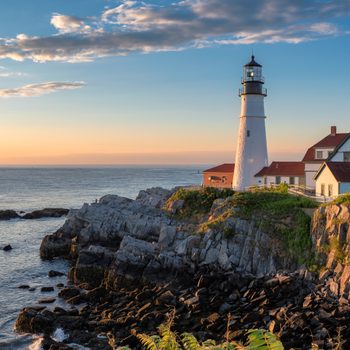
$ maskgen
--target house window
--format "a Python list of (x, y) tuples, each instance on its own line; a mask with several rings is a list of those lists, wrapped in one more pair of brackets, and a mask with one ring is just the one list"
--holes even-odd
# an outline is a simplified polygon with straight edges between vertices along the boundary
[(221, 180), (223, 182), (221, 183), (226, 183), (227, 181), (227, 177), (225, 176), (223, 176)]
[(289, 177), (289, 184), (291, 185), (295, 185), (295, 177)]
[(333, 186), (334, 185), (330, 184), (328, 186), (328, 196), (331, 197), (333, 196)]
[(323, 152), (321, 151), (316, 151), (316, 158), (319, 159), (323, 159)]
[(343, 158), (344, 162), (350, 162), (350, 152), (344, 152), (343, 155), (344, 155)]
[(264, 177), (264, 185), (267, 185), (267, 177)]
[(325, 194), (325, 184), (321, 184), (321, 195), (324, 196)]
[(250, 137), (250, 130), (247, 130), (247, 137)]
[(275, 182), (276, 184), (280, 184), (281, 182), (281, 177), (280, 176), (276, 176)]

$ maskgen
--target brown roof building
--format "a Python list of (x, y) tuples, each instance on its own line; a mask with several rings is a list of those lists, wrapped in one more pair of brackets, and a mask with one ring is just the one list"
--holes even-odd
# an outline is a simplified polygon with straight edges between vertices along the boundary
[(203, 186), (205, 187), (228, 188), (232, 188), (232, 184), (234, 171), (234, 163), (225, 163), (218, 166), (203, 171)]

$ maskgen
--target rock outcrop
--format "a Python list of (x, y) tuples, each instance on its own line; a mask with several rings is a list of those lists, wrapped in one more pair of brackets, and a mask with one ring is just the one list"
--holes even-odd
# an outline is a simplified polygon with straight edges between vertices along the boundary
[[(101, 198), (98, 203), (86, 204), (79, 210), (71, 210), (62, 228), (54, 234), (45, 237), (40, 248), (41, 257), (48, 259), (61, 256), (76, 258), (76, 264), (69, 275), (76, 284), (86, 282), (94, 286), (99, 285), (105, 277), (108, 285), (113, 286), (119, 278), (151, 281), (169, 279), (180, 274), (193, 274), (201, 268), (207, 267), (214, 271), (233, 271), (260, 276), (275, 273), (279, 270), (288, 270), (297, 266), (288, 255), (282, 243), (272, 235), (264, 232), (258, 221), (241, 219), (237, 217), (232, 217), (223, 222), (222, 231), (209, 229), (200, 233), (196, 231), (195, 226), (176, 217), (161, 209), (172, 192), (158, 188), (140, 192), (136, 200), (110, 195)], [(221, 215), (222, 199), (214, 202), (212, 210), (209, 215), (212, 220)]]
[(311, 232), (313, 240), (320, 262), (323, 267), (320, 273), (320, 277), (328, 286), (333, 293), (337, 296), (349, 299), (350, 295), (350, 207), (345, 205), (337, 205), (332, 205), (321, 207), (315, 212), (313, 219)]

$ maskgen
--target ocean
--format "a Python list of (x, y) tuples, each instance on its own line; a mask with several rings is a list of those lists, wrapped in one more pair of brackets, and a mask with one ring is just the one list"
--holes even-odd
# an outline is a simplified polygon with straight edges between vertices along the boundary
[[(169, 189), (176, 186), (193, 185), (201, 185), (201, 172), (205, 166), (191, 167), (187, 166), (165, 167), (117, 166), (115, 167), (87, 167), (13, 168), (0, 168), (0, 209), (13, 209), (19, 212), (26, 212), (47, 207), (78, 208), (85, 203), (90, 203), (107, 194), (116, 194), (135, 199), (140, 190), (152, 187), (160, 186)], [(67, 276), (48, 278), (48, 270), (55, 270), (67, 273), (69, 266), (66, 260), (42, 261), (39, 256), (39, 249), (41, 241), (44, 236), (57, 230), (64, 222), (64, 218), (47, 219), (25, 220), (18, 219), (7, 221), (0, 221), (0, 350), (6, 350), (39, 349), (38, 339), (30, 335), (19, 335), (14, 330), (14, 324), (21, 308), (30, 305), (37, 305), (38, 299), (46, 297), (55, 297), (57, 293), (56, 284), (61, 283), (66, 283)], [(41, 286), (53, 286), (56, 290), (52, 293), (41, 293)], [(14, 249), (6, 253), (1, 248), (9, 243)], [(36, 290), (19, 289), (19, 285), (28, 285)], [(49, 307), (63, 304), (59, 300)]]

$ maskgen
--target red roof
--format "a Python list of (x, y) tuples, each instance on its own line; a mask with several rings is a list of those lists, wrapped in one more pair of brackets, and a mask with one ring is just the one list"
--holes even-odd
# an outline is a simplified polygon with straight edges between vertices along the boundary
[(275, 161), (277, 162), (272, 162), (270, 166), (269, 167), (265, 167), (259, 172), (254, 176), (256, 177), (267, 176), (304, 176), (305, 174), (305, 166), (303, 162), (298, 162), (290, 161), (292, 162), (284, 161)]
[(234, 171), (234, 164), (232, 163), (225, 163), (220, 165), (203, 171), (204, 173), (207, 172), (222, 172), (233, 173)]
[(330, 134), (314, 145), (308, 149), (302, 161), (305, 162), (315, 161), (321, 163), (325, 160), (315, 159), (316, 153), (316, 148), (334, 148), (341, 144), (349, 134), (347, 133), (338, 133), (334, 134)]
[[(338, 182), (350, 182), (350, 162), (325, 162), (325, 166), (326, 164)], [(318, 177), (324, 167), (324, 165), (322, 168), (315, 177), (315, 179)]]

